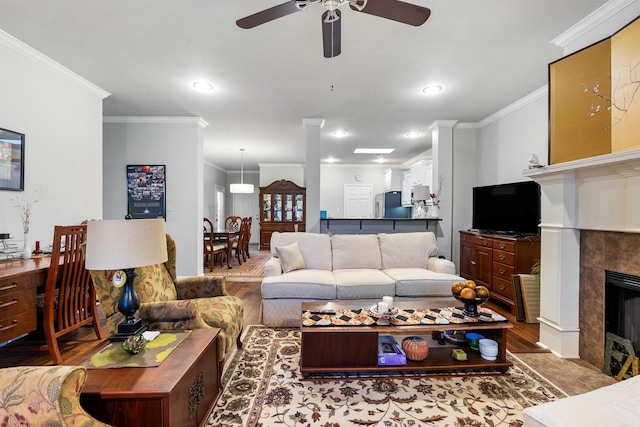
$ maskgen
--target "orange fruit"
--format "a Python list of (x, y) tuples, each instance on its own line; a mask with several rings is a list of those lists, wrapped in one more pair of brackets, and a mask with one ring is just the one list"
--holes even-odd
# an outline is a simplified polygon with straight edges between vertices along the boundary
[(484, 286), (477, 286), (475, 290), (476, 294), (478, 298), (484, 298), (489, 296), (490, 294), (488, 289)]
[(464, 298), (465, 299), (475, 299), (476, 297), (476, 293), (473, 289), (469, 288), (464, 288), (460, 293), (460, 297)]
[(464, 285), (465, 287), (466, 288), (475, 289), (477, 285), (476, 284), (473, 280), (467, 280)]
[(453, 294), (455, 295), (459, 295), (460, 293), (464, 288), (464, 284), (460, 282), (457, 282), (453, 284), (451, 289)]

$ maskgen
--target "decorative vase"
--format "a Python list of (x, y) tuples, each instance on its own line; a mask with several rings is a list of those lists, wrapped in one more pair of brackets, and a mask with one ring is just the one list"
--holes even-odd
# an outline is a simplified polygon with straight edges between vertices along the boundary
[(23, 258), (30, 258), (32, 253), (28, 243), (28, 233), (25, 233), (23, 237)]
[(435, 204), (434, 203), (431, 207), (431, 211), (430, 216), (434, 218), (437, 218), (438, 216), (438, 210), (439, 206)]
[(402, 339), (402, 349), (405, 353), (408, 359), (414, 361), (419, 361), (423, 360), (427, 357), (429, 348), (427, 341), (422, 338), (418, 336), (410, 336)]

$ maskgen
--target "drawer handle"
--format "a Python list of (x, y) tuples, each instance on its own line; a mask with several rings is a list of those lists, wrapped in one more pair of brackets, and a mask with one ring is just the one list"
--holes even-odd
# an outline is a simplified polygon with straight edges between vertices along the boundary
[(483, 240), (483, 245), (486, 246), (487, 246), (489, 242), (487, 240)]
[(499, 245), (500, 249), (503, 249), (507, 246), (503, 243), (500, 243)]
[(505, 285), (499, 285), (500, 290), (503, 291), (507, 288), (506, 287)]
[(506, 270), (501, 268), (500, 267), (499, 271), (501, 275), (504, 275), (506, 272)]
[(475, 266), (476, 264), (476, 262), (475, 261), (471, 261), (471, 265)]
[(13, 324), (12, 324), (8, 326), (2, 327), (0, 324), (0, 331), (4, 331), (15, 327), (18, 325), (18, 321), (14, 319)]
[(11, 285), (5, 286), (1, 288), (0, 287), (0, 291), (9, 290), (17, 287), (17, 282), (13, 282)]
[(500, 260), (503, 260), (507, 257), (503, 254), (500, 254), (499, 257)]
[(13, 300), (5, 303), (0, 304), (0, 308), (3, 308), (17, 303), (18, 302), (18, 298), (14, 298)]

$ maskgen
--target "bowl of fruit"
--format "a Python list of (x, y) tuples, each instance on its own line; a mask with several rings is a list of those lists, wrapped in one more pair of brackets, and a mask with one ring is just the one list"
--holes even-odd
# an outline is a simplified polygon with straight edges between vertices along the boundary
[(489, 290), (485, 286), (477, 285), (473, 280), (468, 280), (465, 282), (457, 282), (452, 285), (452, 293), (455, 298), (464, 304), (464, 308), (463, 311), (465, 315), (473, 317), (478, 317), (478, 306), (487, 301), (490, 296)]

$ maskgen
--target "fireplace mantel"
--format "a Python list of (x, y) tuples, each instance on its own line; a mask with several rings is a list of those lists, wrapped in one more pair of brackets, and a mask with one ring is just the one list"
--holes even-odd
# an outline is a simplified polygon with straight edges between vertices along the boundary
[(541, 184), (542, 211), (541, 216), (541, 277), (540, 344), (550, 349), (559, 356), (571, 358), (579, 357), (580, 230), (597, 230), (640, 233), (640, 154), (640, 149), (636, 149), (562, 163), (524, 171), (523, 175)]

